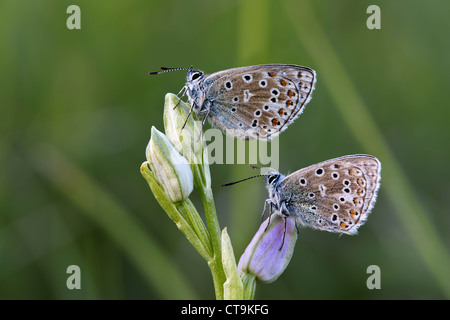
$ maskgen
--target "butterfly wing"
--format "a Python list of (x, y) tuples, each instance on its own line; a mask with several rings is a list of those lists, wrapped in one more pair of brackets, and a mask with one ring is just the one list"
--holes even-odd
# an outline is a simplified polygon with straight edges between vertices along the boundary
[(369, 155), (352, 155), (326, 161), (297, 171), (285, 177), (280, 183), (278, 189), (283, 198), (287, 199), (287, 206), (289, 213), (295, 215), (303, 224), (319, 229), (350, 234), (356, 233), (359, 226), (363, 224), (374, 205), (380, 184), (380, 175), (381, 165), (377, 158)]
[(269, 139), (284, 131), (298, 116), (303, 110), (305, 105), (309, 102), (315, 86), (316, 78), (315, 71), (306, 67), (291, 65), (259, 65), (226, 70), (209, 75), (205, 78), (204, 86), (208, 88), (205, 99), (211, 102), (210, 115), (210, 121), (218, 128), (241, 139), (246, 138)]

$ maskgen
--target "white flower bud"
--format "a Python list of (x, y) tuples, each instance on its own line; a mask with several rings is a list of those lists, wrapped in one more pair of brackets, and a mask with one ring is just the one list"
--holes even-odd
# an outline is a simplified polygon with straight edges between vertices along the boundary
[(187, 159), (190, 164), (198, 164), (202, 163), (202, 156), (201, 121), (196, 121), (193, 114), (189, 115), (189, 111), (190, 107), (175, 95), (171, 93), (167, 93), (165, 97), (164, 114), (164, 122), (165, 132), (168, 138), (179, 152)]
[(172, 202), (178, 202), (183, 200), (189, 196), (193, 189), (193, 173), (187, 160), (180, 154), (176, 150), (173, 145), (166, 136), (154, 127), (151, 128), (151, 138), (146, 149), (146, 157), (152, 172)]

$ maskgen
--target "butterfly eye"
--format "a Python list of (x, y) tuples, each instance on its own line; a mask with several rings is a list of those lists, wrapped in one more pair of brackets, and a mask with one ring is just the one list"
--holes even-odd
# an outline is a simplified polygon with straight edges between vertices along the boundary
[(191, 78), (191, 81), (198, 79), (201, 75), (201, 73), (199, 72), (195, 73), (194, 73)]
[(271, 175), (268, 179), (268, 183), (271, 184), (279, 177), (276, 175)]

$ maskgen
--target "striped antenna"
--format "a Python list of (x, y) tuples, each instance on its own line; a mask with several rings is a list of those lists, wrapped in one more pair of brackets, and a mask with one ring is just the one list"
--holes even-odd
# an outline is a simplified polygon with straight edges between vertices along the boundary
[(190, 69), (186, 67), (176, 68), (160, 67), (161, 71), (159, 71), (149, 72), (149, 75), (154, 75), (158, 74), (165, 73), (173, 71), (185, 70), (189, 70)]
[[(227, 186), (233, 185), (247, 180), (263, 176), (266, 176), (266, 174), (260, 174), (258, 175), (252, 176), (238, 181), (222, 184), (222, 187)], [(265, 167), (258, 167), (251, 164), (249, 164), (251, 168), (256, 169), (267, 168)]]
[(222, 184), (222, 187), (227, 186), (233, 185), (247, 180), (263, 176), (266, 176), (262, 174), (259, 175), (257, 175), (243, 179), (238, 181)]

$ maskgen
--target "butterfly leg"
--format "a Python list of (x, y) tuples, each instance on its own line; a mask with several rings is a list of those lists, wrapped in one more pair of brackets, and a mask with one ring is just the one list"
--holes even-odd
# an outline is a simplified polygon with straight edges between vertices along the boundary
[(273, 215), (272, 209), (273, 201), (272, 203), (271, 199), (267, 199), (266, 201), (269, 201), (270, 205), (269, 210), (268, 222), (266, 227), (265, 230), (265, 232), (270, 224), (272, 213)]
[(266, 209), (267, 203), (270, 202), (271, 204), (271, 200), (270, 199), (266, 199), (264, 203), (264, 207), (261, 215), (261, 222), (263, 222)]
[(197, 138), (197, 142), (201, 139), (203, 131), (203, 128), (206, 122), (206, 120), (208, 117), (211, 109), (209, 108), (208, 107), (206, 115), (202, 118), (202, 122), (200, 134), (198, 140)]
[(297, 233), (298, 236), (299, 233), (299, 229), (297, 221), (295, 221), (295, 225)]
[(183, 86), (183, 87), (179, 92), (177, 95), (178, 97), (183, 91), (182, 97), (181, 95), (180, 99), (185, 95), (187, 90), (187, 86)]
[[(176, 109), (180, 103), (182, 98), (183, 98), (187, 91), (187, 87), (185, 86), (184, 86), (177, 95), (177, 97), (179, 97), (179, 101), (178, 102), (173, 108), (174, 109)], [(181, 97), (179, 96), (183, 91), (183, 95), (182, 93)]]
[(279, 249), (279, 251), (281, 251), (284, 245), (285, 239), (287, 228), (287, 216), (285, 216), (283, 217), (284, 221), (284, 231), (283, 236), (282, 243)]
[(184, 128), (190, 116), (191, 115), (195, 105), (195, 102), (193, 102), (188, 114), (184, 123), (181, 129), (185, 129)]
[(211, 108), (209, 108), (208, 107), (207, 112), (203, 119), (202, 120), (202, 124), (201, 131), (203, 131), (203, 128), (206, 122), (206, 120), (208, 117), (211, 110)]
[(284, 230), (282, 243), (279, 249), (281, 251), (282, 247), (283, 249), (287, 228), (287, 219), (289, 216), (289, 212), (286, 206), (286, 202), (284, 202), (281, 204), (280, 213), (284, 220)]

